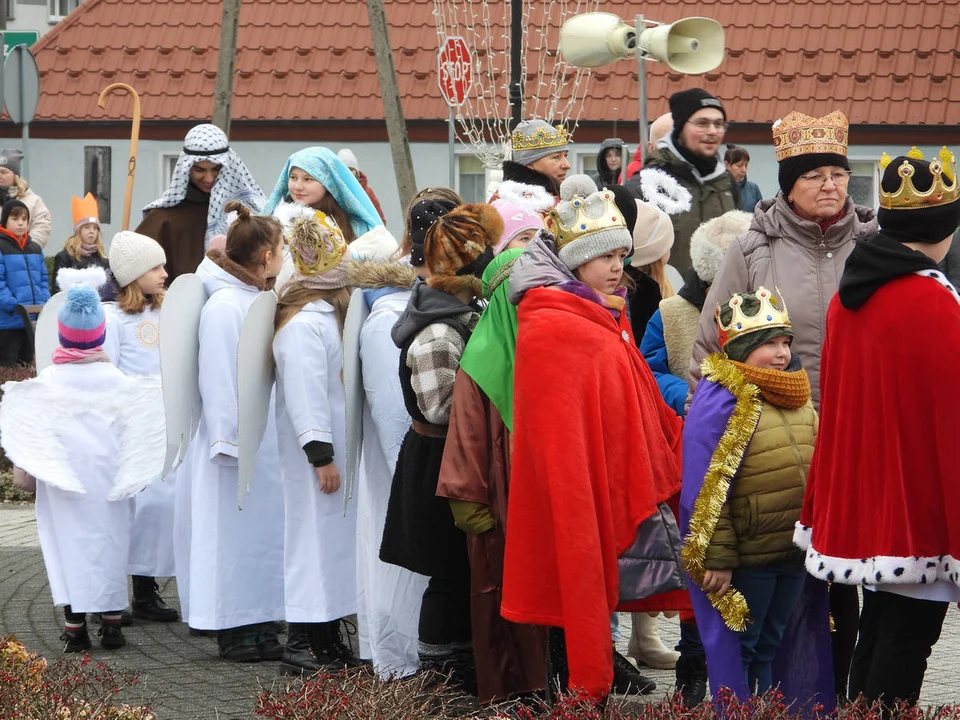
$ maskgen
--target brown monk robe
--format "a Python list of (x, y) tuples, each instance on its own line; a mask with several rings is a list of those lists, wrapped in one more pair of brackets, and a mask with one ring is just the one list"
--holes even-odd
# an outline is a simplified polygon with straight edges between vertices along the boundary
[(545, 683), (546, 630), (537, 626), (516, 624), (503, 619), (500, 614), (511, 445), (511, 437), (497, 410), (471, 377), (462, 370), (458, 370), (454, 386), (452, 408), (437, 491), (437, 496), (449, 498), (457, 525), (467, 532), (467, 545), (471, 568), (471, 619), (475, 660), (480, 702), (485, 703), (543, 690)]

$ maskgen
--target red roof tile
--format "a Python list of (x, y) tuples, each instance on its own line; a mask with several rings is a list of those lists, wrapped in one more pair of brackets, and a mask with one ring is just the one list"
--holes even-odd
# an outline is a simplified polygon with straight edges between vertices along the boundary
[[(920, 0), (704, 0), (696, 2), (648, 0), (641, 5), (646, 17), (666, 22), (697, 15), (712, 17), (725, 25), (728, 49), (722, 66), (703, 77), (682, 76), (661, 64), (648, 63), (648, 90), (651, 117), (666, 110), (666, 98), (677, 89), (701, 85), (723, 99), (732, 122), (768, 123), (794, 108), (818, 115), (840, 107), (854, 124), (955, 124), (960, 116), (960, 11), (955, 3)], [(37, 120), (86, 121), (123, 118), (127, 101), (113, 98), (105, 114), (95, 105), (98, 92), (110, 82), (127, 82), (140, 91), (144, 121), (190, 120), (210, 117), (215, 83), (221, 4), (207, 0), (88, 0), (33, 47), (43, 80)], [(301, 120), (381, 120), (383, 114), (366, 6), (361, 0), (243, 0), (232, 113), (235, 121)], [(436, 84), (436, 37), (432, 0), (389, 0), (387, 12), (405, 114), (408, 120), (442, 120), (448, 115)], [(580, 120), (602, 121), (632, 115), (637, 102), (635, 63), (625, 60), (595, 72)], [(503, 52), (502, 4), (492, 0), (494, 21), (491, 52)], [(601, 8), (629, 20), (639, 6), (624, 0), (607, 0)], [(534, 68), (530, 68), (526, 84), (531, 94), (539, 88)], [(548, 4), (528, 0), (534, 19)], [(557, 42), (555, 28), (547, 44)], [(539, 44), (532, 31), (528, 42)]]

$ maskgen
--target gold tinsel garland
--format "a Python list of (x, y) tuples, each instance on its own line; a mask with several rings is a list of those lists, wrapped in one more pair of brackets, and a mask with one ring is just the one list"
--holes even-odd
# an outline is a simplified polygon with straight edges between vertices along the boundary
[[(744, 454), (759, 420), (762, 409), (762, 401), (759, 388), (751, 382), (719, 352), (706, 357), (701, 366), (703, 378), (719, 384), (731, 393), (735, 399), (735, 406), (724, 431), (712, 455), (691, 515), (688, 532), (681, 550), (681, 559), (685, 570), (697, 585), (702, 587), (705, 570), (704, 563), (707, 549), (714, 533), (719, 516), (726, 501), (731, 483), (741, 464)], [(730, 629), (737, 632), (745, 630), (750, 617), (745, 597), (732, 587), (721, 598), (714, 593), (707, 593), (707, 597)]]

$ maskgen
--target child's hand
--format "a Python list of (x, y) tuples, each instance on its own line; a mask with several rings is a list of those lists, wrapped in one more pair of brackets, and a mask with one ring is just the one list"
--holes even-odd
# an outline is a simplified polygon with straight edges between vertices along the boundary
[(339, 489), (341, 482), (339, 474), (335, 464), (332, 462), (324, 466), (314, 468), (317, 477), (320, 482), (320, 488), (323, 493), (330, 494), (335, 492)]
[(704, 576), (702, 588), (705, 592), (712, 592), (721, 597), (726, 594), (730, 587), (732, 576), (732, 570), (706, 570)]

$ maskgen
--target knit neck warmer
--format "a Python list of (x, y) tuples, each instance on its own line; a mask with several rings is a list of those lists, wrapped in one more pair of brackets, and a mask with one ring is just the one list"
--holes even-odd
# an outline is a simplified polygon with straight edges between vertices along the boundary
[(67, 364), (85, 364), (97, 362), (111, 362), (108, 356), (101, 346), (97, 346), (89, 349), (71, 348), (60, 347), (54, 350), (52, 357), (52, 361), (54, 365)]
[(762, 368), (730, 360), (733, 365), (743, 373), (747, 380), (759, 388), (764, 399), (773, 405), (787, 409), (797, 409), (802, 407), (809, 401), (811, 394), (811, 389), (808, 376), (805, 369), (793, 371), (784, 371)]
[(701, 177), (706, 177), (712, 174), (716, 170), (719, 158), (715, 155), (710, 157), (704, 157), (694, 154), (680, 142), (679, 134), (675, 133), (673, 139), (675, 148), (680, 155), (695, 168)]
[(99, 252), (96, 243), (81, 243), (80, 248), (80, 253), (81, 257), (89, 257)]

